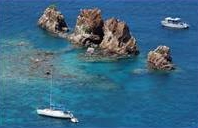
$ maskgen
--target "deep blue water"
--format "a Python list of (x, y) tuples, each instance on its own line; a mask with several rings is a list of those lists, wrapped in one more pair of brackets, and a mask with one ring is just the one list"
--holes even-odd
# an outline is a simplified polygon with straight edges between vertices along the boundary
[[(5, 1), (0, 1), (0, 92), (0, 127), (6, 126), (11, 128), (31, 126), (34, 127), (93, 127), (150, 127), (165, 128), (176, 127), (180, 128), (186, 127), (193, 128), (198, 127), (198, 61), (197, 57), (198, 53), (198, 1), (137, 1), (98, 1), (84, 0), (52, 1)], [(76, 22), (76, 18), (81, 8), (90, 8), (97, 7), (101, 9), (103, 18), (116, 17), (126, 22), (130, 28), (132, 34), (136, 37), (140, 51), (140, 55), (136, 58), (122, 59), (118, 61), (108, 62), (88, 62), (82, 55), (85, 49), (75, 49), (68, 41), (54, 37), (41, 29), (37, 25), (37, 20), (45, 8), (54, 2), (62, 13), (63, 13), (70, 28), (74, 28)], [(49, 105), (50, 79), (32, 75), (29, 69), (30, 64), (29, 60), (38, 50), (60, 52), (51, 60), (55, 67), (56, 71), (52, 92), (53, 102), (64, 106), (70, 110), (76, 115), (80, 122), (77, 124), (73, 124), (67, 120), (60, 120), (38, 116), (35, 111), (37, 107)], [(170, 46), (173, 60), (177, 68), (175, 71), (166, 73), (158, 72), (150, 72), (146, 70), (146, 57), (149, 50), (156, 48), (160, 44)], [(186, 30), (174, 30), (161, 27), (160, 22), (166, 16), (180, 17), (190, 24), (190, 29)], [(28, 46), (16, 46), (20, 42), (24, 42)], [(59, 77), (64, 75), (68, 77)]]

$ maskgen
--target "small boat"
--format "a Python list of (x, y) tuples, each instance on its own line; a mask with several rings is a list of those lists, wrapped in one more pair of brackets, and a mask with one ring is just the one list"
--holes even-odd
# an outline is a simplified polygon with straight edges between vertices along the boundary
[(78, 119), (74, 117), (72, 113), (69, 111), (58, 110), (57, 108), (57, 110), (51, 107), (50, 108), (38, 109), (37, 110), (37, 114), (44, 116), (52, 117), (57, 118), (62, 118), (69, 119), (72, 121), (70, 122), (77, 123), (78, 121)]
[(181, 18), (177, 18), (167, 17), (165, 19), (161, 21), (162, 26), (169, 27), (169, 28), (184, 29), (189, 28), (189, 25), (186, 23), (181, 21)]
[(91, 47), (88, 47), (87, 50), (88, 55), (89, 54), (93, 54), (95, 49)]
[(50, 107), (48, 108), (42, 108), (44, 109), (38, 108), (36, 111), (38, 115), (52, 117), (57, 118), (61, 118), (70, 119), (70, 121), (74, 123), (78, 123), (79, 122), (77, 118), (75, 118), (73, 114), (69, 111), (64, 111), (66, 110), (61, 107), (56, 107), (56, 106), (52, 104), (52, 96), (51, 92), (52, 94), (51, 89), (52, 91), (51, 87), (53, 83), (53, 82), (52, 78), (53, 74), (51, 69), (51, 79), (50, 94), (50, 98), (49, 96), (50, 100)]

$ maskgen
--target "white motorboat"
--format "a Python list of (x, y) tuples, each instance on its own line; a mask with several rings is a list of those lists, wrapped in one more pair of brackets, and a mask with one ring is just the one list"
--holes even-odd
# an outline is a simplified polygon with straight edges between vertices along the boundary
[(169, 27), (169, 28), (184, 29), (189, 28), (189, 25), (186, 23), (181, 21), (181, 18), (177, 18), (167, 17), (165, 19), (161, 21), (162, 26)]
[(52, 106), (52, 96), (51, 92), (52, 94), (51, 89), (52, 91), (51, 87), (53, 83), (52, 78), (53, 74), (51, 71), (51, 79), (50, 94), (50, 107), (48, 108), (43, 108), (45, 109), (38, 108), (36, 111), (38, 115), (47, 116), (49, 117), (60, 118), (70, 119), (72, 121), (70, 122), (77, 123), (78, 121), (78, 119), (74, 117), (72, 113), (70, 111), (66, 111), (63, 109), (59, 107), (59, 108), (54, 106), (53, 104)]

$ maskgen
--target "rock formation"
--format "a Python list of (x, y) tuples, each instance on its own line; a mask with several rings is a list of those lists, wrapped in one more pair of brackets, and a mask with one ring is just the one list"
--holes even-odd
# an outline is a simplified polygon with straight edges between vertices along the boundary
[(105, 21), (103, 29), (104, 31), (104, 36), (102, 41), (100, 45), (100, 47), (109, 53), (111, 53), (121, 55), (127, 55), (131, 54), (133, 55), (137, 55), (139, 52), (136, 45), (136, 41), (134, 37), (130, 35), (130, 32), (128, 26), (127, 27), (126, 23), (120, 21), (114, 18), (112, 18)]
[(94, 44), (97, 45), (100, 43), (103, 37), (103, 31), (102, 29), (103, 25), (103, 21), (101, 15), (101, 10), (100, 10), (96, 8), (94, 9), (87, 9), (81, 10), (81, 12), (79, 16), (77, 18), (77, 22), (76, 24), (74, 33), (70, 36), (70, 40), (74, 43), (82, 45), (87, 47)]
[(42, 28), (50, 32), (58, 34), (56, 33), (63, 33), (69, 30), (68, 29), (68, 28), (63, 15), (62, 16), (61, 12), (59, 12), (55, 6), (52, 5), (50, 6), (44, 11), (43, 15), (39, 18), (38, 25)]
[(64, 33), (68, 29), (63, 16), (54, 6), (51, 6), (46, 9), (44, 13), (39, 20), (38, 23), (41, 27), (51, 32), (55, 33), (59, 36), (63, 38), (65, 38), (72, 42), (73, 44), (88, 47), (94, 48), (98, 48), (98, 50), (101, 50), (100, 55), (102, 52), (102, 56), (110, 56), (131, 55), (135, 55), (139, 54), (139, 52), (136, 43), (136, 39), (132, 36), (131, 35), (128, 27), (125, 23), (118, 20), (114, 18), (112, 18), (108, 20), (104, 23), (101, 15), (101, 10), (97, 9), (98, 8), (90, 9), (82, 9), (77, 19), (76, 25), (73, 33), (72, 34)]
[(166, 70), (171, 70), (175, 69), (174, 65), (172, 63), (172, 59), (170, 55), (170, 48), (166, 46), (158, 46), (154, 51), (150, 51), (148, 54), (147, 60), (148, 64), (148, 65), (151, 69)]

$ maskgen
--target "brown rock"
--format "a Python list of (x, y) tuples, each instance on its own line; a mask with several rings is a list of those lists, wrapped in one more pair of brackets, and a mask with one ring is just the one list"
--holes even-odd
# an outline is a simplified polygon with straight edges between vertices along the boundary
[(103, 21), (101, 15), (101, 10), (100, 10), (96, 8), (94, 9), (83, 9), (79, 15), (77, 19), (77, 22), (75, 27), (75, 31), (71, 36), (70, 34), (69, 41), (70, 39), (73, 43), (85, 46), (89, 46), (88, 47), (93, 44), (100, 44), (101, 41), (103, 37), (103, 31), (102, 29), (103, 25)]
[(103, 32), (102, 28), (103, 26), (103, 22), (101, 14), (101, 10), (100, 10), (96, 8), (94, 9), (85, 9), (81, 10), (81, 12), (79, 16), (77, 17), (77, 21), (75, 29), (75, 33), (78, 34), (92, 34), (96, 35), (103, 36)]
[(125, 55), (130, 54), (137, 55), (139, 52), (136, 45), (136, 41), (135, 38), (130, 35), (130, 32), (128, 26), (127, 27), (126, 23), (120, 21), (114, 18), (112, 18), (105, 21), (103, 29), (104, 31), (104, 36), (102, 41), (100, 45), (100, 47), (106, 51), (110, 52), (111, 53), (120, 54), (122, 55), (127, 54)]
[(158, 46), (154, 51), (150, 51), (148, 54), (147, 60), (149, 68), (161, 70), (171, 70), (175, 69), (174, 65), (172, 63), (172, 59), (170, 55), (170, 48), (166, 46)]
[(77, 34), (77, 35), (73, 33), (73, 34), (68, 35), (67, 38), (69, 40), (73, 43), (77, 45), (81, 45), (86, 47), (90, 47), (90, 46), (92, 47), (96, 45), (97, 48), (98, 46), (98, 45), (101, 41), (99, 40), (101, 40), (99, 36), (98, 35), (88, 34)]
[(38, 25), (42, 28), (50, 32), (55, 33), (63, 33), (69, 30), (68, 29), (68, 28), (63, 15), (62, 16), (61, 12), (58, 11), (55, 6), (51, 6), (49, 7), (44, 11), (43, 15), (39, 18)]

